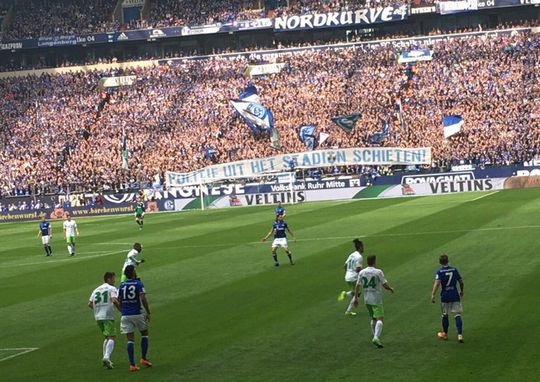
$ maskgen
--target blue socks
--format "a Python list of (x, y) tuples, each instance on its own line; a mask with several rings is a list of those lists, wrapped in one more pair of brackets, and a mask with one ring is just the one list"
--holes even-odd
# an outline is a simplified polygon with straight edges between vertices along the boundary
[(448, 333), (449, 323), (448, 315), (443, 315), (442, 318), (442, 325), (444, 333)]
[(457, 315), (455, 318), (456, 326), (458, 334), (458, 335), (462, 335), (462, 320), (460, 315)]
[(148, 343), (148, 337), (146, 336), (142, 336), (141, 343), (142, 358), (145, 360), (147, 359)]
[(128, 341), (127, 346), (127, 350), (129, 358), (130, 365), (135, 365), (134, 358), (134, 344), (132, 341)]

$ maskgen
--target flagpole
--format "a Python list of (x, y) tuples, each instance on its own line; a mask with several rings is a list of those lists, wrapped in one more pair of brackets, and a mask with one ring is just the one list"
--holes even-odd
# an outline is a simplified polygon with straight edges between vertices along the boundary
[(200, 194), (201, 210), (203, 211), (205, 210), (204, 201), (203, 190), (203, 186), (202, 179), (199, 185), (200, 187)]

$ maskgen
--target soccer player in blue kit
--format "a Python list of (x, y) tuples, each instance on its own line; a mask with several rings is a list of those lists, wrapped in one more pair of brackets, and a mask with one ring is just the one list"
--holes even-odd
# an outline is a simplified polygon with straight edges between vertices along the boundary
[(274, 261), (275, 267), (279, 267), (279, 263), (277, 257), (277, 247), (283, 247), (289, 259), (291, 265), (295, 265), (292, 256), (292, 252), (289, 250), (286, 236), (286, 232), (290, 233), (294, 240), (296, 240), (296, 238), (284, 220), (283, 215), (278, 215), (276, 220), (273, 224), (271, 229), (268, 233), (262, 240), (263, 242), (266, 241), (271, 234), (274, 234), (274, 239), (272, 245), (272, 254)]
[[(134, 356), (134, 333), (137, 329), (141, 334), (141, 347), (142, 355), (140, 361), (141, 366), (151, 367), (152, 363), (147, 359), (148, 343), (148, 323), (150, 320), (150, 311), (146, 296), (144, 285), (137, 277), (134, 265), (129, 265), (124, 270), (127, 280), (120, 284), (118, 292), (118, 299), (120, 302), (122, 316), (120, 328), (122, 334), (126, 334), (127, 338), (127, 349), (130, 365), (130, 371), (134, 372), (140, 369), (135, 365)], [(146, 313), (142, 315), (141, 303), (144, 308)]]
[(276, 221), (278, 220), (278, 216), (280, 216), (280, 215), (284, 218), (285, 218), (286, 212), (285, 208), (283, 207), (281, 202), (278, 202), (278, 204), (276, 208), (275, 209)]
[[(458, 342), (463, 343), (464, 341), (462, 331), (462, 322), (461, 315), (462, 311), (461, 300), (463, 298), (464, 284), (459, 272), (457, 269), (448, 265), (448, 255), (444, 254), (439, 257), (439, 262), (442, 267), (436, 272), (434, 286), (433, 284), (431, 299), (432, 303), (436, 302), (435, 294), (440, 286), (441, 288), (441, 297), (442, 331), (438, 333), (438, 337), (444, 340), (448, 339), (449, 318), (448, 317), (449, 313), (453, 313), (455, 320), (458, 336)], [(459, 293), (457, 286), (459, 283), (460, 289)]]
[(42, 239), (42, 243), (45, 251), (45, 256), (52, 256), (52, 249), (50, 245), (49, 244), (50, 239), (52, 236), (52, 229), (49, 222), (46, 219), (45, 215), (41, 215), (41, 221), (39, 225), (38, 238), (40, 235)]

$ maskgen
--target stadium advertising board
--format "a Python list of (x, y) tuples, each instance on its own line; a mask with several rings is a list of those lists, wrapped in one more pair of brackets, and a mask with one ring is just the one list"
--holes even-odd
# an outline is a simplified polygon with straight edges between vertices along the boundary
[(474, 172), (470, 171), (468, 172), (461, 172), (443, 173), (429, 174), (407, 175), (402, 177), (401, 184), (406, 185), (414, 184), (431, 183), (440, 183), (445, 182), (464, 181), (476, 179), (475, 178)]
[(41, 37), (37, 39), (37, 47), (41, 47), (66, 46), (75, 45), (77, 44), (77, 40), (76, 36), (54, 36), (50, 37)]
[(351, 148), (331, 150), (321, 150), (299, 153), (278, 155), (271, 157), (226, 163), (211, 166), (187, 173), (166, 172), (166, 180), (168, 187), (177, 187), (187, 185), (196, 185), (228, 179), (257, 177), (266, 174), (285, 171), (294, 168), (328, 167), (346, 165), (394, 165), (431, 164), (431, 148), (372, 148)]
[[(245, 206), (272, 205), (281, 202), (286, 204), (319, 201), (342, 200), (447, 194), (480, 191), (493, 191), (509, 189), (540, 187), (540, 169), (536, 168), (525, 173), (522, 169), (518, 175), (506, 178), (486, 178), (476, 179), (469, 173), (464, 173), (457, 177), (449, 177), (450, 174), (436, 174), (432, 177), (424, 177), (408, 178), (400, 184), (379, 184), (369, 187), (363, 186), (359, 177), (353, 177), (346, 179), (332, 179), (316, 181), (297, 182), (292, 185), (275, 183), (255, 184), (230, 184), (213, 187), (202, 186), (203, 200), (206, 208), (219, 208)], [(60, 196), (26, 197), (0, 200), (0, 207), (10, 205), (10, 210), (0, 209), (0, 222), (36, 220), (44, 213), (48, 219), (61, 220), (68, 211), (75, 219), (82, 217), (121, 214), (132, 214), (134, 207), (134, 193), (104, 195), (100, 203), (73, 207), (61, 202), (70, 198), (64, 195)], [(147, 212), (191, 210), (201, 208), (201, 188), (188, 186), (165, 191), (145, 190), (145, 194), (150, 201), (146, 203)], [(39, 204), (36, 208), (22, 208), (21, 205), (31, 206), (31, 199), (34, 205)], [(83, 196), (90, 198), (91, 194)]]
[(446, 1), (438, 3), (437, 6), (439, 13), (443, 15), (447, 14), (451, 14), (471, 11), (478, 10), (478, 0), (461, 0), (459, 1)]
[(447, 194), (469, 192), (502, 190), (504, 187), (505, 178), (487, 178), (485, 179), (475, 179), (448, 181), (425, 183), (417, 183), (388, 186), (375, 197), (389, 197), (412, 196)]
[(337, 27), (366, 25), (389, 22), (402, 21), (408, 17), (408, 5), (393, 6), (374, 8), (369, 8), (352, 11), (321, 13), (301, 15), (284, 16), (274, 18), (274, 30), (279, 32), (286, 31)]
[(425, 14), (430, 13), (436, 13), (436, 7), (434, 6), (425, 6), (423, 7), (411, 7), (410, 12), (411, 15)]

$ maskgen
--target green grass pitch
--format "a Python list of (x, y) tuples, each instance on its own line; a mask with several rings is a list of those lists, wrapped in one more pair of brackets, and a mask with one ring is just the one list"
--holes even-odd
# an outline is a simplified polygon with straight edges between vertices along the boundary
[[(144, 231), (139, 231), (132, 216), (76, 218), (81, 233), (75, 258), (69, 258), (61, 233), (61, 222), (53, 222), (53, 258), (44, 257), (36, 223), (0, 224), (0, 381), (360, 381), (537, 381), (540, 374), (538, 351), (540, 264), (540, 190), (529, 189), (493, 193), (476, 193), (430, 197), (303, 204), (287, 207), (287, 221), (299, 240), (289, 242), (298, 264), (290, 266), (280, 251), (281, 268), (274, 269), (270, 254), (270, 242), (260, 243), (273, 222), (273, 206), (146, 215)], [(155, 366), (132, 375), (128, 370), (125, 338), (119, 335), (112, 358), (116, 368), (108, 371), (101, 366), (102, 338), (86, 304), (91, 291), (102, 282), (103, 272), (110, 270), (120, 273), (127, 251), (136, 240), (143, 243), (146, 262), (139, 267), (152, 311), (149, 357)], [(345, 317), (346, 302), (337, 302), (338, 292), (344, 288), (342, 264), (353, 248), (351, 240), (357, 236), (365, 242), (365, 255), (375, 254), (396, 294), (384, 293), (386, 319), (382, 338), (385, 349), (376, 349), (370, 342), (369, 318), (362, 305), (356, 318)], [(465, 344), (458, 344), (452, 319), (449, 342), (438, 341), (436, 334), (440, 327), (439, 306), (430, 303), (430, 294), (439, 253), (448, 252), (452, 264), (458, 267), (466, 283), (463, 315)], [(136, 336), (136, 358), (140, 353), (140, 336)]]

